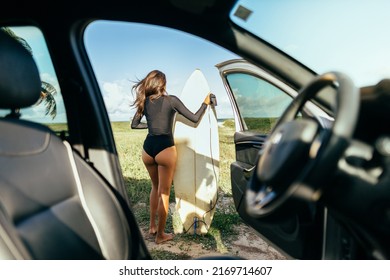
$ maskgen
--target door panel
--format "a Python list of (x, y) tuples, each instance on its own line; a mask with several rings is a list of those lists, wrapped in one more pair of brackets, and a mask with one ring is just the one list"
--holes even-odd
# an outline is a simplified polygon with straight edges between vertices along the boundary
[[(316, 209), (311, 205), (304, 203), (289, 205), (284, 211), (263, 219), (254, 218), (247, 214), (246, 207), (245, 192), (250, 178), (253, 174), (258, 155), (264, 143), (266, 135), (255, 135), (251, 132), (248, 133), (242, 132), (235, 133), (236, 161), (231, 164), (231, 174), (232, 192), (235, 206), (241, 218), (249, 225), (257, 231), (274, 246), (281, 249), (293, 258), (302, 259), (319, 259), (321, 256), (321, 250), (320, 245), (322, 242), (322, 228), (321, 226), (322, 216), (321, 212)], [(290, 211), (292, 207), (295, 211)]]
[(263, 146), (266, 136), (250, 132), (236, 132), (234, 136), (235, 149), (236, 153), (236, 162), (231, 163), (231, 172), (232, 192), (236, 209), (239, 209), (241, 203), (245, 193), (247, 183), (252, 175), (257, 161), (257, 155), (259, 151)]
[(231, 176), (232, 192), (236, 209), (243, 220), (277, 248), (286, 253), (293, 258), (302, 259), (321, 259), (321, 253), (323, 218), (323, 210), (316, 209), (314, 204), (297, 201), (289, 203), (283, 209), (264, 218), (254, 218), (247, 213), (245, 196), (248, 183), (255, 170), (258, 157), (268, 135), (276, 122), (296, 94), (293, 90), (275, 79), (265, 72), (242, 60), (217, 65), (231, 101), (235, 118), (236, 130), (234, 137), (236, 161), (231, 164)]
[(249, 164), (253, 167), (257, 162), (257, 155), (259, 151), (263, 146), (267, 135), (263, 134), (254, 133), (254, 132), (247, 131), (245, 132), (236, 132), (234, 136), (234, 140), (236, 152), (236, 160), (240, 162)]

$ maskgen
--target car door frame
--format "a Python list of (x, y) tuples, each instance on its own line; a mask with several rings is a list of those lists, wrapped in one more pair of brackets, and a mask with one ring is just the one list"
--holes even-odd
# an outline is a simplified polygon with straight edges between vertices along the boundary
[[(233, 200), (237, 211), (244, 222), (253, 228), (264, 238), (275, 247), (292, 258), (301, 259), (320, 259), (322, 256), (324, 220), (326, 216), (324, 214), (324, 208), (319, 208), (316, 204), (305, 203), (297, 215), (273, 215), (263, 218), (256, 218), (252, 217), (247, 213), (246, 208), (245, 193), (248, 182), (254, 171), (259, 153), (268, 135), (261, 134), (248, 130), (241, 114), (237, 102), (226, 78), (229, 74), (236, 73), (243, 73), (255, 76), (271, 84), (284, 92), (293, 99), (298, 93), (297, 91), (264, 70), (243, 59), (233, 59), (216, 65), (219, 71), (228, 96), (231, 103), (234, 117), (236, 130), (234, 136), (234, 141), (236, 156), (236, 161), (231, 164), (231, 176)], [(331, 118), (324, 112), (311, 102), (308, 102), (302, 110), (302, 115), (313, 117), (324, 127), (329, 125)]]

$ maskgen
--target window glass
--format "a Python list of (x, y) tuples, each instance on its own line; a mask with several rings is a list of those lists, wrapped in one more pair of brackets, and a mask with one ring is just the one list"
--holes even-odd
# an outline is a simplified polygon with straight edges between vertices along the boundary
[(147, 133), (147, 129), (130, 129), (130, 122), (135, 113), (135, 109), (132, 105), (134, 98), (132, 87), (136, 81), (143, 78), (151, 71), (156, 69), (165, 73), (167, 81), (167, 91), (169, 95), (180, 96), (187, 80), (196, 69), (200, 69), (206, 78), (210, 89), (217, 97), (216, 111), (219, 124), (220, 149), (221, 155), (224, 159), (220, 166), (221, 174), (219, 185), (224, 191), (231, 192), (230, 177), (230, 162), (234, 161), (234, 145), (233, 140), (234, 126), (232, 106), (229, 99), (222, 79), (216, 65), (222, 62), (240, 57), (235, 54), (209, 41), (185, 32), (161, 26), (137, 23), (106, 21), (99, 20), (91, 23), (86, 29), (84, 38), (86, 50), (96, 77), (109, 117), (126, 184), (128, 187), (129, 197), (135, 205), (143, 200), (139, 198), (140, 190), (149, 186), (150, 179), (140, 157), (144, 140)]
[(227, 80), (237, 103), (244, 126), (247, 130), (251, 130), (266, 134), (270, 132), (277, 119), (281, 116), (284, 111), (291, 102), (292, 98), (277, 87), (264, 80), (252, 75), (244, 73), (233, 73), (226, 76)]
[[(67, 133), (67, 121), (64, 104), (62, 97), (61, 92), (49, 52), (42, 33), (37, 27), (29, 26), (19, 26), (17, 27), (0, 27), (0, 28), (8, 33), (17, 40), (22, 43), (24, 47), (30, 51), (34, 59), (37, 64), (41, 79), (41, 97), (36, 104), (31, 107), (20, 109), (21, 119), (25, 119), (31, 121), (40, 123), (48, 126), (55, 131), (62, 134)], [(9, 110), (0, 110), (0, 117), (3, 117), (9, 114)]]
[(134, 99), (131, 88), (137, 80), (145, 77), (147, 73), (156, 69), (165, 73), (167, 80), (167, 94), (179, 96), (188, 78), (195, 69), (200, 69), (209, 83), (210, 90), (216, 95), (218, 102), (216, 109), (218, 118), (223, 119), (232, 118), (232, 108), (218, 70), (215, 65), (224, 61), (239, 57), (233, 53), (199, 37), (177, 30), (160, 26), (147, 24), (105, 21), (95, 21), (88, 26), (85, 32), (85, 46), (102, 93), (111, 122), (128, 122), (133, 116), (136, 110), (131, 105)]
[(230, 17), (234, 23), (263, 39), (298, 60), (303, 64), (319, 74), (329, 71), (340, 71), (349, 75), (357, 86), (373, 85), (382, 79), (390, 77), (390, 67), (388, 61), (390, 61), (390, 36), (387, 36), (390, 23), (389, 11), (390, 7), (390, 2), (386, 0), (331, 0), (325, 1), (291, 0), (280, 0), (276, 1), (264, 0), (238, 0), (231, 12)]

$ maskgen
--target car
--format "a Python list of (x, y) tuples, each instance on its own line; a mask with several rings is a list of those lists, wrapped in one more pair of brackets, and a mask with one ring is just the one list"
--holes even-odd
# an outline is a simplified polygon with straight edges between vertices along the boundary
[[(94, 23), (103, 24), (96, 34), (97, 40), (104, 27), (130, 23), (140, 30), (142, 26), (166, 28), (194, 36), (230, 52), (229, 59), (220, 61), (215, 66), (231, 106), (235, 127), (233, 136), (236, 160), (230, 165), (231, 185), (235, 208), (242, 219), (272, 245), (289, 258), (302, 260), (389, 259), (390, 255), (389, 123), (390, 81), (386, 72), (372, 76), (373, 69), (387, 69), (385, 52), (378, 52), (386, 42), (383, 35), (377, 39), (371, 32), (374, 28), (387, 27), (373, 18), (358, 29), (337, 22), (336, 11), (347, 11), (352, 7), (335, 2), (310, 4), (297, 1), (270, 4), (265, 1), (208, 0), (112, 1), (103, 5), (93, 1), (56, 1), (52, 3), (38, 0), (29, 3), (14, 1), (7, 4), (11, 7), (0, 10), (0, 110), (0, 259), (121, 259), (148, 260), (152, 259), (141, 233), (129, 199), (107, 108), (100, 84), (101, 66), (95, 58), (113, 62), (110, 72), (119, 65), (133, 62), (114, 60), (113, 54), (103, 52), (92, 54), (87, 38)], [(152, 50), (159, 51), (157, 44), (140, 50), (133, 56), (148, 56)], [(144, 32), (122, 35), (133, 39), (133, 46), (143, 40)], [(367, 0), (362, 11), (386, 11)], [(362, 23), (361, 17), (340, 13), (354, 23)], [(120, 33), (110, 32), (111, 39), (102, 38), (99, 44), (108, 44)], [(57, 129), (52, 126), (54, 116), (66, 124)], [(234, 259), (238, 257), (221, 255), (212, 259)], [(43, 55), (52, 63), (36, 62)], [(367, 75), (351, 77), (359, 70)], [(363, 37), (362, 31), (368, 31), (372, 38)], [(337, 63), (347, 58), (344, 69)], [(359, 46), (368, 53), (355, 52)], [(33, 53), (36, 45), (43, 52)], [(359, 3), (348, 3), (358, 9)], [(296, 46), (293, 39), (302, 38)]]

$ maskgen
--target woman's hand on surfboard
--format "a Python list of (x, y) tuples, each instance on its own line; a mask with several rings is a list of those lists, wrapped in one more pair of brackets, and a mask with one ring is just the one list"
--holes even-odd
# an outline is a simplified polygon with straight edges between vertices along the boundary
[(210, 99), (211, 91), (206, 97), (203, 103), (207, 104), (205, 105), (210, 105), (211, 103)]

